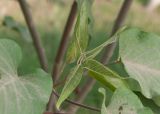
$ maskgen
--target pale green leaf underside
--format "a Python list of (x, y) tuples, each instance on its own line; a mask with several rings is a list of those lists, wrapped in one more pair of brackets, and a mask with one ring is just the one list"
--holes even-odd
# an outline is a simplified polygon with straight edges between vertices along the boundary
[(145, 97), (152, 99), (160, 106), (160, 61), (160, 37), (156, 35), (151, 33), (147, 33), (138, 29), (139, 28), (130, 28), (128, 29), (127, 29), (120, 34), (119, 43), (120, 48), (119, 53), (119, 55), (121, 58), (126, 70), (130, 77), (138, 81), (141, 89), (141, 91)]
[(111, 99), (110, 103), (106, 109), (105, 104), (105, 99), (106, 95), (105, 94), (105, 90), (102, 88), (100, 88), (99, 91), (100, 92), (104, 95), (104, 98), (101, 111), (101, 114), (153, 114), (153, 112), (148, 108), (143, 107), (142, 103), (141, 102), (137, 96), (130, 90), (126, 88), (120, 88), (116, 89), (116, 90), (113, 95)]
[(82, 65), (77, 65), (75, 68), (71, 69), (71, 71), (68, 76), (69, 76), (67, 81), (66, 82), (64, 87), (58, 100), (56, 105), (58, 109), (59, 109), (59, 108), (62, 103), (74, 90), (78, 85), (80, 82), (82, 77), (83, 69), (81, 66)]
[(17, 71), (18, 64), (20, 63), (21, 57), (21, 50), (19, 46), (14, 42), (10, 40), (1, 39), (0, 42), (0, 102), (0, 114), (38, 114), (42, 113), (45, 109), (45, 106), (48, 100), (51, 90), (51, 81), (50, 76), (47, 75), (44, 71), (40, 70), (38, 70), (34, 73), (29, 75), (23, 76), (18, 76)]

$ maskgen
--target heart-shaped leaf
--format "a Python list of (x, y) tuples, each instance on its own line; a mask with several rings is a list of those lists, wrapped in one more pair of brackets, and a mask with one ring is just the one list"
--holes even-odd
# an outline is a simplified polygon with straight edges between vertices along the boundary
[(146, 97), (150, 99), (152, 98), (160, 107), (160, 63), (160, 37), (152, 33), (148, 33), (140, 30), (141, 29), (135, 28), (129, 28), (119, 34), (120, 38), (119, 39), (119, 54), (127, 72), (131, 78), (137, 80), (140, 86), (142, 94)]
[(17, 71), (18, 64), (20, 63), (21, 59), (21, 50), (19, 46), (14, 42), (10, 40), (0, 39), (0, 102), (0, 114), (41, 114), (45, 110), (45, 106), (48, 100), (51, 90), (52, 85), (50, 77), (44, 71), (40, 70), (38, 70), (34, 73), (29, 75), (23, 76), (18, 76)]

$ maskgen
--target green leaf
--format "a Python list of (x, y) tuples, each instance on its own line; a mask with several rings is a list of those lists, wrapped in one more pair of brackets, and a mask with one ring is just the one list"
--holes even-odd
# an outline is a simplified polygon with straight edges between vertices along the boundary
[(89, 23), (90, 11), (91, 5), (88, 0), (80, 0), (82, 1), (78, 2), (79, 7), (78, 16), (74, 31), (74, 37), (71, 42), (68, 49), (67, 54), (66, 61), (69, 63), (71, 63), (75, 61), (80, 55), (81, 54), (85, 51), (88, 45), (89, 35)]
[(149, 108), (145, 108), (138, 110), (138, 114), (154, 114), (152, 110)]
[(99, 88), (99, 90), (98, 90), (103, 96), (103, 100), (101, 110), (101, 114), (106, 114), (107, 111), (105, 101), (106, 103), (106, 92), (104, 88)]
[(96, 61), (97, 60), (90, 59), (88, 60), (86, 60), (83, 66), (85, 66), (83, 67), (89, 71), (89, 76), (90, 76), (94, 78), (106, 86), (113, 90), (116, 88), (123, 86), (128, 87), (127, 83), (117, 74), (113, 71), (108, 68), (102, 64)]
[(80, 64), (75, 67), (76, 68), (71, 69), (71, 71), (68, 76), (69, 76), (68, 80), (67, 80), (65, 85), (58, 100), (56, 105), (58, 109), (59, 109), (59, 108), (62, 103), (74, 90), (80, 82), (82, 77), (83, 71), (83, 70)]
[(2, 39), (0, 39), (0, 102), (0, 114), (38, 114), (43, 113), (44, 109), (45, 111), (46, 104), (48, 101), (49, 96), (52, 88), (52, 85), (50, 77), (44, 71), (40, 70), (38, 70), (34, 73), (29, 75), (23, 76), (18, 76), (17, 72), (17, 68), (21, 60), (22, 55), (20, 47), (14, 42), (10, 40)]
[(85, 54), (87, 58), (85, 59), (92, 59), (98, 55), (103, 49), (105, 47), (108, 45), (114, 43), (112, 42), (116, 42), (117, 36), (116, 35), (112, 37), (108, 40), (99, 46), (89, 51), (85, 52)]
[(23, 38), (28, 42), (32, 42), (32, 40), (29, 32), (27, 28), (21, 24), (17, 22), (15, 21), (17, 20), (13, 20), (15, 19), (10, 16), (5, 16), (4, 20), (3, 21), (3, 25), (19, 33), (20, 33), (20, 34), (22, 37)]
[(140, 30), (141, 29), (135, 28), (129, 28), (124, 31), (120, 33), (119, 44), (120, 48), (119, 50), (119, 54), (127, 72), (131, 78), (137, 80), (140, 86), (142, 94), (146, 97), (150, 99), (152, 99), (160, 106), (160, 61), (160, 37), (152, 33), (148, 33)]
[(111, 99), (110, 103), (106, 109), (105, 104), (105, 99), (106, 95), (105, 94), (105, 90), (102, 88), (100, 88), (99, 91), (101, 93), (104, 95), (104, 99), (102, 105), (101, 114), (153, 114), (153, 113), (149, 108), (145, 108), (142, 104), (138, 97), (130, 90), (126, 88), (118, 88), (114, 93)]
[(141, 102), (142, 102), (144, 106), (151, 108), (155, 114), (158, 114), (160, 111), (160, 109), (155, 103), (152, 99), (148, 99), (145, 97), (139, 92), (136, 93), (141, 100)]
[[(84, 0), (76, 0), (76, 2), (77, 2), (79, 6), (81, 6), (81, 5), (83, 1)], [(88, 0), (89, 4), (94, 4), (92, 3), (96, 0)], [(79, 7), (79, 8), (80, 8), (81, 7)]]
[(92, 59), (98, 55), (104, 48), (110, 44), (111, 44), (115, 42), (116, 42), (119, 37), (119, 33), (120, 33), (126, 29), (126, 26), (122, 27), (119, 31), (118, 29), (117, 33), (110, 38), (105, 42), (99, 46), (91, 50), (84, 53), (86, 55), (86, 59)]

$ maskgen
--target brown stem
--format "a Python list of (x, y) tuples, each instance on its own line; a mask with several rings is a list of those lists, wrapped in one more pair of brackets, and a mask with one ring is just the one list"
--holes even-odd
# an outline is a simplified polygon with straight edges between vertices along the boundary
[[(120, 12), (119, 12), (114, 25), (112, 31), (111, 36), (118, 30), (123, 23), (126, 17), (130, 7), (133, 0), (125, 0), (120, 10)], [(86, 96), (90, 91), (94, 85), (96, 81), (93, 79), (88, 79), (88, 81), (87, 81), (82, 89), (83, 92), (80, 93), (82, 94), (78, 96), (75, 100), (75, 102), (79, 101), (79, 103), (83, 102), (83, 100), (84, 100)], [(110, 59), (113, 53), (114, 49), (116, 46), (114, 43), (113, 46), (111, 46), (108, 50), (108, 46), (107, 48), (107, 52), (106, 50), (103, 56), (103, 59), (101, 61), (103, 64), (108, 63), (108, 62)], [(70, 114), (75, 114), (79, 107), (71, 105), (69, 105), (68, 110), (68, 112), (73, 112)]]
[[(116, 19), (111, 33), (110, 36), (113, 36), (122, 25), (124, 22), (128, 12), (133, 1), (134, 0), (125, 0), (123, 4), (121, 9), (120, 10)], [(116, 47), (117, 43), (112, 43), (112, 44), (106, 47), (103, 55), (102, 58), (101, 62), (105, 64), (108, 63), (113, 54), (114, 50)]]
[[(99, 112), (100, 112), (100, 109), (89, 106), (82, 104), (81, 104), (77, 102), (71, 101), (73, 100), (66, 99), (65, 101), (69, 103), (83, 108), (94, 111)], [(61, 96), (57, 94), (55, 90), (53, 90), (53, 91), (57, 98), (58, 97), (59, 98)]]
[[(76, 19), (77, 8), (77, 4), (75, 0), (74, 1), (72, 5), (72, 8), (71, 8), (69, 16), (64, 30), (60, 44), (60, 46), (59, 46), (55, 60), (55, 62), (53, 68), (52, 74), (53, 84), (55, 84), (58, 79), (60, 75), (60, 72), (61, 64), (63, 60), (64, 55), (66, 51), (69, 39), (69, 35), (72, 29), (72, 27), (74, 23), (75, 17)], [(55, 103), (57, 99), (56, 100), (55, 96), (53, 92), (52, 93), (49, 100), (46, 111), (48, 112), (52, 112), (56, 110)]]
[[(71, 101), (73, 100), (66, 99), (65, 102), (67, 102), (73, 105), (75, 105), (86, 109), (98, 112), (102, 111), (101, 110), (97, 108), (89, 106), (82, 104), (81, 104), (77, 102)], [(66, 113), (68, 112), (62, 113), (64, 112), (59, 112), (55, 113), (51, 112), (44, 112), (44, 114), (70, 114), (70, 112)], [(53, 92), (55, 96), (59, 98), (60, 96), (53, 88), (53, 90), (52, 94)]]
[(55, 62), (53, 68), (52, 76), (55, 83), (57, 81), (59, 77), (59, 73), (62, 61), (63, 61), (63, 58), (65, 54), (69, 40), (69, 35), (72, 29), (72, 25), (73, 26), (76, 15), (77, 9), (77, 4), (75, 0), (74, 1), (72, 5), (72, 6), (67, 22), (63, 33), (61, 43), (60, 41), (60, 46), (59, 46), (55, 60)]
[[(92, 85), (94, 85), (96, 81), (89, 77), (86, 82), (87, 83), (82, 87), (82, 91), (77, 95), (79, 96), (75, 99), (75, 103), (76, 102), (82, 103), (87, 95), (91, 90), (93, 86), (89, 86), (86, 84)], [(69, 112), (71, 113), (69, 114), (75, 114), (77, 111), (79, 107), (77, 106), (73, 106), (75, 105), (70, 104), (67, 110)]]
[(42, 69), (45, 69), (43, 70), (48, 71), (48, 65), (47, 58), (45, 54), (44, 48), (42, 46), (40, 39), (40, 37), (37, 31), (36, 32), (36, 28), (33, 21), (31, 13), (29, 9), (26, 1), (24, 0), (18, 0), (19, 2), (19, 4), (23, 13), (25, 20), (27, 24), (29, 30), (32, 37), (32, 38), (34, 45), (35, 48), (37, 52), (38, 56)]

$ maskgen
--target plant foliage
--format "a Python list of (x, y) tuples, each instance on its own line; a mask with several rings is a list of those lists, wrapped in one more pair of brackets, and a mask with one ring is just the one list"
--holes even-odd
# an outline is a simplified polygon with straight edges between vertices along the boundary
[(48, 101), (51, 90), (52, 85), (51, 81), (50, 76), (42, 70), (38, 69), (33, 73), (28, 75), (22, 76), (18, 76), (17, 69), (18, 66), (21, 60), (22, 56), (20, 47), (14, 42), (10, 40), (2, 39), (0, 39), (0, 102), (0, 113), (3, 114), (39, 114), (43, 112), (45, 110), (45, 106)]
[[(160, 37), (152, 33), (146, 32), (134, 27), (131, 28), (127, 27), (121, 29), (114, 35), (108, 40), (97, 47), (91, 50), (87, 50), (87, 48), (91, 34), (91, 10), (92, 0), (77, 0), (78, 6), (78, 15), (77, 20), (75, 26), (73, 37), (69, 46), (66, 56), (66, 64), (75, 63), (69, 72), (67, 80), (62, 90), (59, 98), (56, 105), (58, 110), (62, 104), (72, 93), (81, 81), (84, 71), (87, 71), (87, 74), (102, 84), (107, 88), (113, 91), (113, 95), (107, 107), (105, 104), (106, 100), (106, 96), (105, 89), (101, 88), (100, 87), (99, 92), (103, 94), (104, 97), (101, 110), (101, 114), (158, 114), (155, 110), (160, 109), (160, 51)], [(4, 39), (0, 39), (0, 107), (0, 114), (40, 114), (44, 111), (50, 95), (52, 83), (49, 75), (42, 70), (38, 69), (33, 73), (25, 76), (19, 76), (17, 69), (22, 57), (21, 50), (19, 46), (13, 41)], [(112, 64), (117, 64), (117, 61), (121, 63), (123, 68), (121, 72), (126, 72), (127, 75), (123, 75), (97, 61), (95, 58), (106, 46), (116, 42), (119, 44), (118, 47), (118, 59)], [(8, 27), (16, 29), (23, 33), (21, 26), (17, 25), (11, 18), (7, 18), (5, 23)], [(154, 101), (153, 105), (146, 105), (149, 107), (143, 106), (147, 103), (144, 103), (143, 99), (147, 99), (149, 101)], [(144, 98), (140, 100), (140, 95), (143, 95)]]

